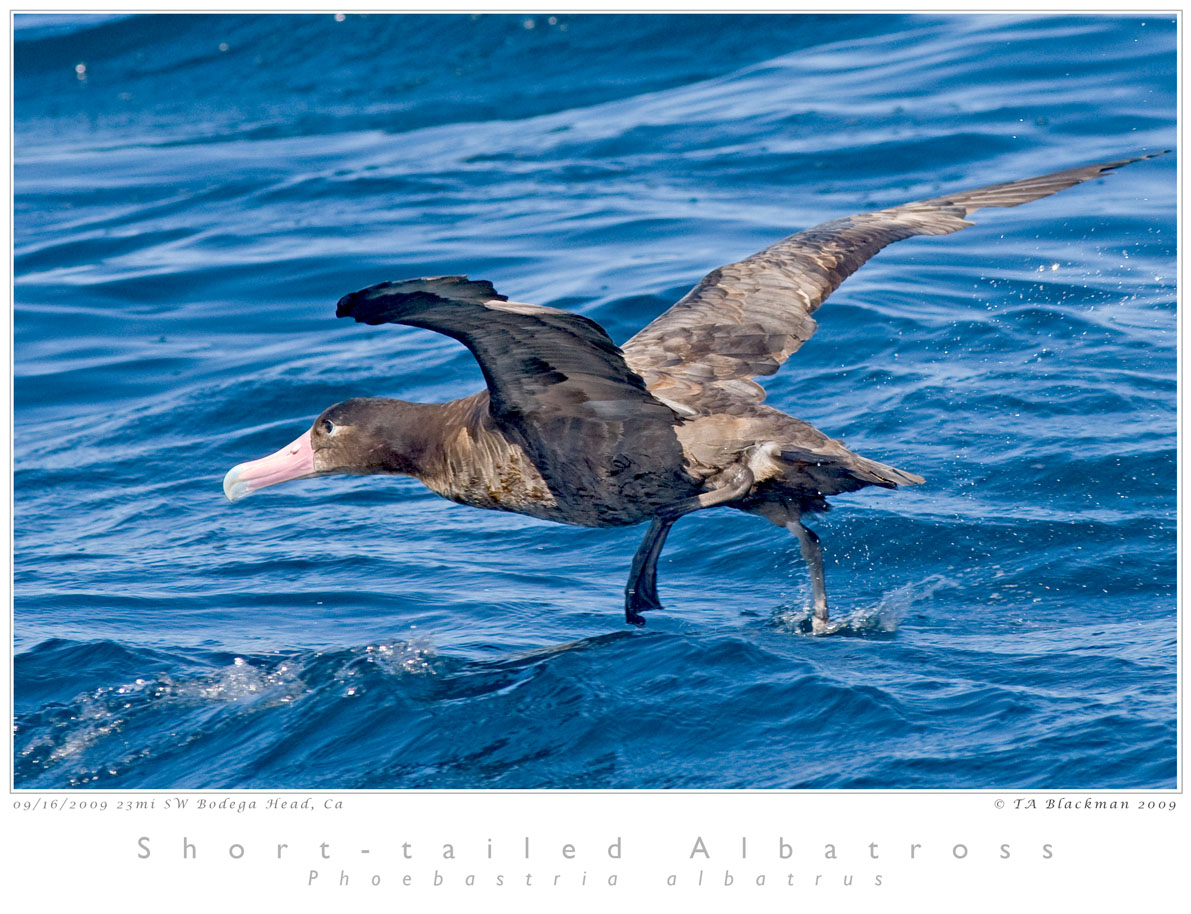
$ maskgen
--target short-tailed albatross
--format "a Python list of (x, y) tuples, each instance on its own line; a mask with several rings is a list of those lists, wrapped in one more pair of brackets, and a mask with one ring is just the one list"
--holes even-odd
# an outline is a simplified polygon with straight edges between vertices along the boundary
[(982, 207), (1010, 207), (1045, 197), (1148, 155), (959, 192), (827, 222), (790, 236), (739, 262), (715, 269), (674, 305), (620, 348), (590, 318), (548, 307), (510, 301), (488, 282), (449, 275), (381, 283), (341, 298), (336, 315), (368, 324), (394, 323), (429, 329), (459, 340), (478, 360), (488, 389), (450, 403), (425, 404), (370, 397), (350, 399), (327, 408), (299, 438), (273, 455), (235, 466), (224, 478), (224, 491), (229, 501), (283, 481), (329, 474), (405, 474), (454, 502), (591, 527), (650, 524), (633, 560), (625, 594), (625, 621), (641, 626), (641, 611), (659, 607), (656, 563), (673, 522), (696, 510), (725, 506), (760, 516), (794, 533), (809, 568), (813, 597), (812, 631), (830, 632), (820, 539), (802, 523), (804, 515), (827, 509), (826, 497), (875, 485), (890, 488), (924, 482), (920, 476), (862, 457), (808, 424), (763, 403), (765, 391), (752, 378), (773, 374), (817, 329), (812, 314), (842, 281), (888, 244), (914, 236), (950, 234), (971, 224), (965, 218)]

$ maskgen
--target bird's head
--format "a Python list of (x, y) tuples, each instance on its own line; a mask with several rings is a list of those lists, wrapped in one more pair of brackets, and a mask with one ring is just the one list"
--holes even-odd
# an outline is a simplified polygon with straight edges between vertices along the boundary
[(402, 434), (404, 423), (401, 407), (414, 406), (400, 401), (373, 398), (354, 398), (334, 405), (323, 411), (309, 429), (288, 445), (271, 455), (235, 466), (226, 475), (223, 482), (224, 492), (229, 501), (235, 501), (265, 487), (292, 480), (332, 474), (412, 473), (415, 455), (408, 452), (408, 434)]

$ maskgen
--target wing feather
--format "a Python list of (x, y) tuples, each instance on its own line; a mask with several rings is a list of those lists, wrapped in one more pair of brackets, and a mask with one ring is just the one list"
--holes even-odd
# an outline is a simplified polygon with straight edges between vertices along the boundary
[(790, 236), (744, 260), (713, 270), (680, 300), (622, 347), (627, 362), (656, 394), (682, 404), (698, 401), (701, 409), (713, 409), (743, 393), (757, 403), (764, 398), (763, 388), (748, 379), (773, 374), (815, 331), (817, 324), (811, 315), (844, 280), (888, 244), (918, 235), (942, 235), (969, 227), (968, 215), (983, 207), (1010, 207), (1045, 197), (1153, 154), (1083, 166), (1023, 180), (1002, 183), (830, 221)]
[(675, 414), (651, 396), (641, 378), (626, 365), (620, 350), (597, 323), (584, 316), (547, 307), (511, 301), (496, 292), (490, 282), (450, 276), (381, 283), (343, 297), (338, 303), (337, 316), (348, 316), (366, 324), (397, 323), (438, 331), (463, 343), (475, 355), (490, 390), (492, 416), (501, 421), (550, 418), (560, 415), (603, 419), (654, 418), (672, 423)]

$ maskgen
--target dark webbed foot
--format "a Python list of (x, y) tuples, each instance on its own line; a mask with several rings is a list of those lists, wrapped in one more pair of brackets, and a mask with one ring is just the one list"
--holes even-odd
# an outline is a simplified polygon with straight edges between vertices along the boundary
[(661, 550), (673, 521), (656, 518), (652, 522), (633, 560), (630, 576), (625, 588), (625, 602), (626, 622), (638, 626), (645, 625), (645, 620), (639, 613), (646, 610), (663, 608), (657, 593), (656, 566)]
[[(657, 593), (656, 576), (656, 564), (648, 562), (641, 573), (625, 587), (625, 610), (627, 623), (638, 626), (645, 626), (645, 619), (639, 613), (653, 609), (661, 609), (662, 605)], [(660, 553), (660, 542), (656, 551)]]
[(626, 588), (625, 595), (626, 618), (632, 616), (640, 618), (639, 613), (644, 611), (663, 608), (656, 589), (656, 576), (648, 573), (638, 578), (635, 589), (631, 584)]
[[(636, 588), (630, 591), (626, 586), (626, 605), (632, 605), (636, 610), (661, 609), (662, 605), (657, 590), (656, 561), (648, 563), (636, 583)], [(660, 553), (660, 548), (654, 550)]]
[(625, 598), (626, 611), (631, 610), (631, 611), (642, 612), (650, 610), (662, 609), (663, 606), (656, 594), (650, 594), (639, 592), (626, 592), (626, 600)]

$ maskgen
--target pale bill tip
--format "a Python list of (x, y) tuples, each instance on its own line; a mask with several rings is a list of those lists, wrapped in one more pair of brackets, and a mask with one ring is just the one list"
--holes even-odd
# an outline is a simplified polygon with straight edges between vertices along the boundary
[(251, 494), (253, 488), (245, 482), (240, 480), (239, 477), (243, 464), (233, 467), (225, 476), (223, 482), (223, 492), (230, 503)]

